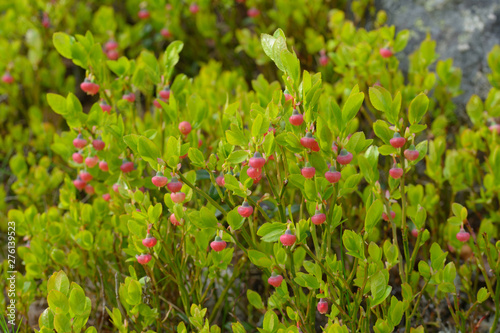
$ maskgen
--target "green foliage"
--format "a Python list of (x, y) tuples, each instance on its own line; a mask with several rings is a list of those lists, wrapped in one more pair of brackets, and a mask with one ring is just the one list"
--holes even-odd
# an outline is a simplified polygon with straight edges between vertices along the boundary
[[(39, 316), (37, 327), (25, 321), (18, 327), (24, 332), (105, 332), (194, 332), (314, 332), (315, 326), (329, 332), (423, 332), (429, 317), (429, 304), (434, 303), (444, 326), (455, 325), (461, 332), (472, 331), (479, 319), (489, 315), (490, 332), (496, 331), (500, 315), (499, 221), (500, 161), (497, 120), (500, 115), (500, 47), (494, 47), (487, 57), (492, 88), (485, 100), (473, 94), (465, 109), (472, 125), (459, 123), (453, 98), (460, 94), (461, 72), (450, 59), (440, 61), (435, 42), (428, 36), (410, 56), (407, 74), (399, 68), (400, 54), (411, 40), (412, 32), (384, 25), (386, 15), (364, 0), (351, 1), (348, 15), (328, 2), (281, 1), (199, 2), (197, 13), (192, 2), (128, 1), (119, 6), (77, 1), (6, 5), (0, 19), (5, 34), (0, 37), (0, 71), (12, 73), (14, 83), (1, 82), (0, 92), (7, 100), (0, 106), (2, 171), (0, 227), (10, 232), (8, 221), (15, 221), (15, 236), (5, 233), (5, 243), (17, 241), (17, 318), (26, 317), (34, 303), (43, 298), (48, 306)], [(84, 78), (100, 86), (95, 96), (82, 92)], [(177, 190), (151, 182), (155, 175), (182, 186)], [(304, 119), (297, 127), (288, 121), (295, 108)], [(367, 15), (376, 17), (371, 32), (361, 28)], [(320, 298), (328, 302), (327, 314), (315, 313)], [(258, 151), (266, 162), (257, 168), (251, 158)], [(397, 180), (387, 172), (394, 167), (404, 170)], [(315, 176), (307, 179), (303, 167), (315, 167)], [(261, 12), (253, 18), (244, 13), (252, 6)], [(76, 148), (73, 141), (80, 135), (87, 143)], [(389, 48), (395, 55), (385, 58), (379, 50)], [(399, 135), (405, 141), (401, 148), (391, 140)], [(149, 11), (149, 18), (139, 19), (138, 10)], [(338, 172), (341, 179), (332, 181), (327, 172)], [(178, 126), (183, 121), (190, 122), (190, 132)], [(92, 141), (99, 139), (105, 143), (103, 150)], [(7, 278), (7, 259), (0, 272)], [(353, 161), (341, 161), (350, 152)], [(345, 0), (335, 4), (344, 10)], [(9, 305), (2, 294), (0, 304)], [(101, 162), (93, 167), (90, 158)], [(418, 157), (407, 154), (416, 150)]]

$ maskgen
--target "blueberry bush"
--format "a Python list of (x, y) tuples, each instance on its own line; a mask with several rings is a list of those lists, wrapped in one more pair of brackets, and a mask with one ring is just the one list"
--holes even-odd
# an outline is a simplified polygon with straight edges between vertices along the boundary
[[(435, 52), (436, 42), (428, 35), (408, 58), (405, 72), (399, 65), (412, 32), (385, 25), (386, 13), (376, 10), (372, 1), (287, 1), (229, 0), (213, 1), (54, 1), (29, 3), (21, 1), (1, 5), (0, 99), (2, 178), (0, 213), (2, 290), (7, 290), (9, 277), (8, 242), (16, 243), (16, 326), (1, 322), (4, 331), (37, 332), (320, 332), (500, 332), (500, 123), (500, 46), (487, 53), (491, 89), (486, 99), (473, 94), (462, 117), (453, 97), (460, 95), (461, 70)], [(0, 292), (0, 305), (6, 310), (12, 297)], [(15, 223), (15, 234), (7, 233), (10, 220)]]

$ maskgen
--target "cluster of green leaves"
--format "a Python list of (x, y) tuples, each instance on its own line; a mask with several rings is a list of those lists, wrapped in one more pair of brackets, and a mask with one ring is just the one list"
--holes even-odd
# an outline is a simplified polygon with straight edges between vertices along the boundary
[[(89, 318), (91, 311), (91, 302), (90, 298), (86, 297), (84, 289), (74, 282), (70, 283), (65, 272), (60, 271), (53, 274), (47, 282), (47, 300), (49, 307), (42, 312), (39, 319), (39, 324), (40, 330), (35, 330), (35, 332), (61, 332), (81, 332)], [(94, 327), (90, 327), (85, 330), (85, 333), (92, 333), (97, 331)]]
[[(242, 3), (226, 0), (214, 5), (209, 1), (198, 1), (199, 12), (193, 15), (189, 10), (190, 3), (177, 0), (161, 1), (145, 1), (131, 0), (120, 6), (113, 6), (108, 2), (97, 1), (35, 2), (7, 3), (3, 5), (0, 20), (2, 35), (0, 42), (3, 51), (0, 57), (0, 73), (10, 72), (14, 79), (14, 84), (0, 84), (0, 94), (8, 100), (0, 105), (0, 128), (3, 134), (0, 139), (0, 156), (6, 161), (17, 154), (17, 162), (21, 162), (22, 151), (28, 147), (36, 156), (25, 161), (29, 166), (42, 165), (46, 162), (39, 160), (45, 156), (52, 156), (49, 148), (59, 139), (57, 135), (58, 129), (65, 126), (60, 119), (52, 115), (44, 93), (55, 92), (65, 95), (77, 87), (84, 74), (61, 61), (57, 51), (80, 66), (90, 58), (90, 66), (106, 55), (95, 49), (89, 54), (86, 48), (98, 45), (84, 37), (68, 46), (69, 36), (65, 34), (52, 35), (57, 31), (76, 34), (90, 30), (102, 46), (107, 40), (116, 40), (118, 44), (117, 55), (127, 55), (132, 59), (143, 53), (137, 64), (131, 63), (124, 57), (110, 65), (111, 71), (120, 77), (137, 72), (132, 81), (140, 90), (151, 89), (151, 74), (150, 67), (155, 65), (150, 53), (159, 54), (174, 38), (187, 44), (180, 67), (183, 72), (194, 74), (200, 70), (198, 63), (210, 60), (214, 51), (225, 68), (233, 69), (238, 65), (249, 80), (256, 67), (254, 61), (245, 57), (241, 63), (235, 64), (236, 58), (233, 50), (238, 47), (254, 58), (253, 53), (259, 53), (264, 62), (268, 62), (260, 45), (259, 34), (277, 26), (285, 27), (296, 36), (294, 47), (302, 53), (316, 55), (325, 45), (324, 36), (330, 32), (325, 28), (318, 29), (306, 28), (311, 21), (317, 22), (319, 27), (327, 27), (328, 15), (328, 3), (318, 2), (312, 6), (305, 1), (291, 6), (285, 1), (259, 1)], [(27, 207), (33, 203), (41, 210), (40, 202), (25, 197), (24, 193), (33, 193), (27, 183), (19, 186), (18, 190), (10, 192), (1, 187), (0, 197), (12, 201), (14, 206)], [(373, 8), (367, 0), (362, 0), (351, 6), (359, 21)], [(52, 202), (53, 186), (37, 188), (34, 198), (43, 197), (48, 202)], [(246, 10), (253, 7), (260, 9), (261, 16), (248, 19)], [(1, 173), (2, 183), (10, 177), (20, 177), (10, 171), (14, 167)], [(146, 21), (138, 18), (139, 9), (147, 9), (151, 15)], [(61, 178), (56, 175), (40, 182), (60, 183)], [(172, 37), (161, 36), (162, 29), (168, 29)], [(252, 50), (246, 45), (252, 39), (257, 50)], [(29, 178), (37, 177), (32, 167), (29, 171)], [(164, 79), (167, 84), (171, 74), (167, 71)], [(0, 215), (4, 222), (6, 209), (2, 209)], [(222, 26), (218, 22), (218, 17), (225, 17)], [(344, 2), (338, 2), (339, 9), (344, 6)]]

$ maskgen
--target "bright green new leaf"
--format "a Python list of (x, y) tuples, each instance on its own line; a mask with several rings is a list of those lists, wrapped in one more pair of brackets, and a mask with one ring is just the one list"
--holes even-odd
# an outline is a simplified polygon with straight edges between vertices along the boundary
[(137, 146), (138, 152), (143, 159), (148, 162), (153, 169), (156, 169), (158, 164), (158, 160), (160, 157), (160, 153), (158, 148), (154, 142), (147, 138), (143, 136), (138, 138)]
[(401, 30), (397, 35), (394, 42), (394, 46), (393, 48), (394, 52), (399, 52), (403, 51), (406, 46), (408, 42), (410, 37), (410, 33), (409, 30)]
[(255, 250), (249, 250), (248, 252), (248, 256), (251, 262), (256, 266), (268, 268), (272, 266), (272, 262), (267, 255), (259, 251)]
[(228, 213), (227, 218), (228, 223), (231, 227), (231, 229), (235, 231), (240, 229), (244, 224), (245, 222), (245, 218), (244, 218), (237, 212), (237, 208), (234, 209)]
[(203, 154), (199, 149), (191, 147), (188, 152), (188, 156), (190, 160), (193, 165), (198, 167), (203, 168), (205, 167), (205, 160)]
[(54, 313), (59, 314), (64, 314), (69, 312), (69, 305), (68, 298), (66, 295), (59, 291), (54, 289), (50, 291), (48, 296), (47, 299), (50, 309), (51, 308)]
[(281, 235), (283, 235), (287, 227), (285, 223), (276, 222), (272, 223), (267, 223), (263, 224), (258, 230), (256, 234), (262, 237), (262, 241), (267, 242), (273, 242), (278, 241)]
[(68, 295), (70, 285), (69, 280), (65, 272), (64, 271), (60, 271), (52, 274), (47, 283), (47, 291), (49, 292), (52, 290), (56, 290), (61, 292), (65, 295)]
[(47, 94), (47, 99), (48, 103), (53, 110), (55, 112), (59, 114), (64, 116), (67, 112), (66, 99), (62, 96), (56, 94), (50, 93)]
[(482, 303), (488, 299), (490, 295), (486, 288), (484, 287), (483, 287), (478, 291), (477, 296), (477, 301), (480, 303)]
[(366, 214), (365, 221), (365, 229), (366, 233), (370, 234), (373, 230), (373, 229), (379, 221), (380, 221), (383, 210), (383, 203), (379, 200), (377, 200), (372, 203)]
[(216, 218), (214, 213), (209, 209), (206, 207), (202, 207), (200, 211), (200, 219), (199, 224), (204, 228), (216, 228), (218, 222)]
[(344, 105), (342, 111), (342, 120), (345, 126), (353, 119), (355, 118), (364, 100), (364, 93), (360, 92), (359, 93), (351, 94)]
[(364, 249), (364, 245), (362, 237), (356, 233), (350, 230), (345, 230), (342, 239), (344, 245), (347, 250), (347, 254), (362, 260), (365, 258)]
[(136, 280), (132, 280), (134, 279), (127, 278), (129, 283), (128, 285), (127, 292), (127, 303), (131, 305), (137, 305), (141, 303), (142, 299), (142, 288), (141, 283)]
[(71, 320), (67, 314), (59, 313), (61, 314), (56, 314), (54, 318), (54, 327), (57, 332), (65, 333), (68, 332), (72, 332)]
[(260, 133), (261, 127), (263, 123), (263, 116), (260, 114), (258, 114), (253, 121), (251, 133), (253, 137), (257, 137)]
[(388, 145), (391, 138), (392, 140), (394, 133), (393, 131), (389, 129), (389, 125), (385, 121), (381, 120), (378, 120), (374, 123), (373, 128), (375, 133), (379, 138), (383, 140), (384, 143)]
[(385, 113), (390, 112), (392, 105), (392, 98), (390, 93), (384, 88), (380, 86), (369, 87), (369, 93), (370, 101), (375, 108), (376, 109)]
[(280, 53), (281, 60), (285, 68), (286, 73), (291, 77), (294, 83), (295, 83), (299, 82), (300, 78), (300, 63), (295, 53), (293, 51), (293, 53), (285, 49)]
[(71, 38), (68, 34), (61, 32), (57, 32), (53, 34), (53, 38), (52, 39), (54, 46), (59, 53), (64, 57), (70, 59), (72, 59), (72, 55), (71, 46), (72, 43)]
[(70, 310), (77, 315), (81, 315), (84, 313), (85, 309), (86, 296), (82, 288), (78, 285), (74, 283), (72, 283), (72, 290), (69, 297), (69, 302)]
[(264, 308), (264, 304), (262, 302), (261, 296), (256, 292), (249, 289), (247, 289), (247, 296), (249, 303), (257, 309), (262, 309)]
[(417, 123), (420, 121), (427, 111), (429, 104), (429, 100), (427, 96), (425, 94), (421, 93), (412, 100), (409, 107), (409, 120), (411, 124)]

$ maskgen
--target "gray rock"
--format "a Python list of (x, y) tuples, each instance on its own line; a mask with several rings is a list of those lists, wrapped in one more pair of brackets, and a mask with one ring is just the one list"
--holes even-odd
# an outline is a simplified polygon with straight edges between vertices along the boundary
[(407, 56), (417, 48), (428, 32), (431, 34), (431, 38), (437, 42), (436, 51), (440, 56), (441, 61), (452, 57), (454, 66), (461, 68), (463, 73), (461, 88), (464, 93), (455, 99), (458, 108), (457, 113), (462, 116), (465, 114), (465, 105), (473, 93), (484, 99), (491, 88), (486, 76), (490, 71), (487, 62), (487, 55), (495, 44), (500, 44), (500, 0), (376, 0), (376, 9), (383, 9), (388, 13), (388, 25), (395, 25), (397, 32), (403, 29), (408, 29), (413, 32), (407, 47), (402, 55), (397, 56), (402, 61), (403, 71), (407, 63)]

